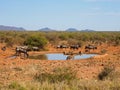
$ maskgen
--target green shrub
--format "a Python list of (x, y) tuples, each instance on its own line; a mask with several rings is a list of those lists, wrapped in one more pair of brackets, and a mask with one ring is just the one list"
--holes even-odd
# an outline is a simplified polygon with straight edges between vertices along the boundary
[(71, 70), (71, 69), (64, 67), (66, 68), (58, 68), (54, 70), (53, 69), (53, 73), (40, 73), (36, 75), (35, 76), (35, 80), (36, 80), (42, 83), (46, 81), (50, 82), (51, 83), (61, 82), (65, 81), (66, 82), (70, 82), (71, 80), (75, 80), (76, 78), (75, 74), (77, 74)]
[(115, 42), (115, 46), (116, 46), (120, 45), (120, 36), (118, 36), (117, 38), (116, 36)]
[(62, 40), (67, 40), (68, 38), (67, 34), (65, 33), (62, 34), (58, 37)]
[(28, 37), (24, 43), (25, 45), (32, 46), (36, 46), (42, 49), (44, 48), (47, 43), (48, 42), (46, 38), (42, 36), (38, 36), (37, 34), (37, 36), (33, 35), (29, 37)]
[[(24, 42), (29, 45), (38, 46), (43, 47), (44, 45), (44, 42), (49, 41), (51, 44), (56, 45), (60, 42), (58, 41), (62, 41), (64, 40), (70, 43), (73, 43), (74, 45), (74, 40), (76, 44), (77, 43), (80, 41), (81, 42), (85, 42), (82, 44), (90, 42), (96, 42), (103, 43), (101, 42), (108, 44), (118, 46), (116, 45), (120, 45), (120, 32), (66, 32), (62, 31), (54, 32), (44, 32), (28, 31), (23, 31), (25, 32), (21, 31), (17, 32), (18, 31), (0, 31), (0, 42), (2, 43), (6, 43), (8, 47), (9, 46), (13, 46), (14, 44), (19, 45), (23, 45), (24, 43)], [(40, 43), (43, 43), (39, 45), (39, 40), (40, 38)], [(71, 40), (73, 41), (70, 41)]]

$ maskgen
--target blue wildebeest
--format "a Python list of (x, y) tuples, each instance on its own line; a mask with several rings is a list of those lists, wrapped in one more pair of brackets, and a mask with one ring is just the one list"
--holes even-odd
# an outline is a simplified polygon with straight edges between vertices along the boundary
[(77, 50), (82, 46), (78, 45), (72, 45), (71, 44), (70, 49), (75, 49), (73, 50), (77, 49)]
[(67, 60), (73, 60), (74, 59), (74, 55), (68, 55), (66, 59)]
[(92, 45), (88, 45), (84, 47), (86, 48), (84, 49), (94, 49), (92, 50), (97, 49), (97, 47)]
[(4, 46), (0, 49), (3, 51), (6, 51), (6, 46)]
[(92, 45), (89, 45), (85, 46), (85, 51), (87, 52), (91, 50), (92, 48), (92, 50), (97, 49), (97, 46)]
[(32, 50), (35, 51), (39, 51), (39, 47), (34, 46), (33, 48), (32, 46)]
[(25, 46), (17, 46), (15, 50), (16, 50), (16, 54), (14, 55), (22, 57), (21, 56), (22, 52), (24, 54), (24, 58), (28, 58), (29, 54), (26, 52), (28, 52), (27, 49), (29, 47)]
[(55, 48), (59, 49), (57, 48), (63, 49), (64, 48), (68, 48), (68, 46), (66, 45), (57, 45), (57, 47)]

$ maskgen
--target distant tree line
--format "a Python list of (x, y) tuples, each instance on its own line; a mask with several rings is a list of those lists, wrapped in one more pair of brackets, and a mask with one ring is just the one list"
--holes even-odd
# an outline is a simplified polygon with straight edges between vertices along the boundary
[(55, 32), (47, 32), (31, 31), (0, 31), (0, 43), (6, 43), (7, 46), (20, 45), (24, 45), (37, 46), (41, 48), (43, 48), (49, 43), (55, 45), (56, 45), (61, 41), (67, 41), (68, 44), (79, 44), (83, 45), (89, 42), (92, 43), (96, 44), (99, 43), (105, 43), (113, 45), (120, 45), (120, 32), (67, 32), (63, 31)]

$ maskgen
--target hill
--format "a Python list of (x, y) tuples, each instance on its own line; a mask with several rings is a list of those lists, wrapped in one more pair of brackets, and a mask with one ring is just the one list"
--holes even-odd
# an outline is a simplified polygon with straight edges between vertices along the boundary
[(74, 32), (79, 31), (77, 29), (73, 28), (69, 28), (65, 31)]
[(21, 27), (8, 26), (0, 25), (0, 30), (16, 30), (21, 31), (25, 31), (25, 29)]
[(47, 32), (54, 31), (56, 31), (47, 27), (43, 28), (42, 28), (37, 31), (42, 31)]

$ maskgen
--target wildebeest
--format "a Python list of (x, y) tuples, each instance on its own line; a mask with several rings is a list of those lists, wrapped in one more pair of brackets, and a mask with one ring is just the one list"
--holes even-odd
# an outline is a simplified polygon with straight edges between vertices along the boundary
[(21, 56), (22, 52), (24, 54), (24, 58), (28, 58), (29, 54), (27, 53), (28, 51), (27, 52), (27, 47), (23, 46), (17, 46), (15, 50), (16, 50), (16, 54), (14, 55), (22, 57)]
[(1, 48), (2, 51), (6, 51), (6, 46), (5, 46)]
[(78, 48), (82, 46), (79, 45), (72, 45), (71, 44), (70, 49), (80, 49)]
[(97, 47), (92, 45), (87, 45), (89, 46), (85, 46), (85, 49), (90, 49), (88, 50), (92, 49), (95, 50), (93, 49), (97, 49)]
[(36, 46), (32, 47), (32, 50), (35, 51), (39, 51), (39, 47), (34, 47)]
[(66, 45), (57, 45), (56, 49), (57, 48), (58, 49), (59, 48), (63, 49), (64, 48), (68, 48), (68, 46)]
[(67, 56), (66, 60), (73, 60), (74, 59), (74, 55), (71, 55)]

